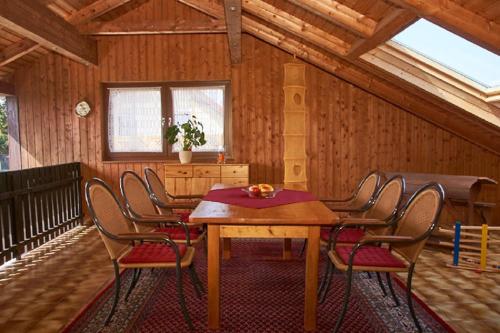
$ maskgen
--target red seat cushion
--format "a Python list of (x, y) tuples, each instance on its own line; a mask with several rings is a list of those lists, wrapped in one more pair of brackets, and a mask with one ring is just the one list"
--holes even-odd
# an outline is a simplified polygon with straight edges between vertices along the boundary
[[(365, 234), (365, 233), (362, 229), (358, 228), (346, 228), (341, 230), (339, 235), (337, 237), (337, 243), (355, 243), (359, 241)], [(329, 238), (330, 228), (323, 228), (321, 231), (321, 239), (328, 242)]]
[[(161, 243), (149, 243), (145, 244), (141, 244), (134, 246), (132, 250), (125, 256), (118, 261), (123, 264), (142, 263), (166, 263), (175, 262), (176, 260), (175, 252), (172, 247), (166, 245)], [(180, 243), (178, 246), (180, 256), (183, 257), (186, 252), (186, 246)]]
[[(406, 266), (404, 262), (398, 258), (393, 255), (388, 249), (375, 246), (364, 246), (356, 251), (354, 258), (354, 265), (357, 266), (392, 267), (390, 268), (405, 268)], [(346, 246), (344, 247), (337, 247), (335, 250), (344, 263), (347, 265), (352, 249), (351, 247)]]
[[(156, 232), (161, 232), (169, 234), (170, 237), (175, 240), (186, 240), (186, 236), (185, 229), (181, 226), (178, 227), (163, 227), (157, 228), (153, 231)], [(200, 236), (201, 232), (199, 228), (197, 227), (188, 227), (189, 231), (190, 239), (192, 240), (196, 239)]]
[(190, 212), (177, 212), (179, 213), (175, 213), (180, 216), (180, 220), (185, 223), (189, 223), (189, 220)]

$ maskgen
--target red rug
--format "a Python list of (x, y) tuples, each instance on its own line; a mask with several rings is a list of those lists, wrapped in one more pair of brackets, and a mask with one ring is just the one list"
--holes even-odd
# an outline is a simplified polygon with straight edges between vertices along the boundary
[[(303, 332), (304, 259), (297, 256), (302, 242), (294, 242), (294, 259), (289, 261), (280, 261), (282, 241), (270, 240), (233, 240), (233, 258), (228, 261), (223, 261), (221, 267), (221, 317), (222, 332)], [(175, 291), (175, 271), (144, 271), (137, 286), (126, 303), (121, 299), (113, 320), (109, 327), (101, 328), (110, 308), (113, 295), (113, 288), (108, 286), (66, 327), (65, 332), (189, 332), (180, 312)], [(396, 283), (394, 287), (402, 303), (399, 307), (395, 306), (391, 297), (383, 297), (375, 278), (369, 279), (366, 274), (357, 274), (354, 282), (349, 309), (342, 328), (342, 332), (411, 332), (415, 331), (406, 303), (405, 293), (401, 283)], [(318, 307), (318, 332), (331, 332), (335, 324), (342, 301), (345, 279), (343, 274), (336, 274), (326, 302)], [(184, 281), (187, 304), (195, 326), (195, 332), (210, 332), (207, 328), (207, 301), (205, 296), (200, 300), (196, 297), (188, 276), (184, 274)], [(453, 330), (420, 300), (416, 299), (415, 305), (416, 313), (425, 332), (453, 332)], [(196, 256), (196, 265), (199, 276), (206, 286), (206, 260), (203, 249), (199, 246)], [(131, 272), (125, 271), (123, 275), (122, 290), (126, 290), (132, 276)]]

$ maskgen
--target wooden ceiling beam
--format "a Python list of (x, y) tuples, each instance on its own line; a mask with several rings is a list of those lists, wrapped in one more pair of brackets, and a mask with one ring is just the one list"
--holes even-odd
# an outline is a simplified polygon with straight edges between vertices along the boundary
[(75, 27), (37, 1), (22, 1), (0, 0), (0, 24), (13, 31), (49, 49), (85, 64), (97, 64), (97, 42), (79, 34)]
[(4, 81), (0, 81), (0, 95), (15, 95), (15, 88), (13, 84)]
[[(371, 72), (366, 65), (360, 67), (343, 59), (308, 46), (289, 35), (284, 34), (245, 15), (242, 18), (242, 27), (244, 31), (268, 43), (289, 53), (296, 55), (305, 61), (314, 65), (353, 84), (358, 87), (411, 113), (435, 125), (476, 144), (500, 156), (500, 131), (490, 124), (469, 115), (459, 108), (450, 106), (445, 102), (427, 95), (423, 96), (419, 89), (408, 90), (403, 82), (395, 80), (387, 80)], [(214, 4), (212, 0), (177, 0), (188, 5), (192, 2), (195, 8), (202, 12), (209, 11), (212, 17), (223, 18), (223, 8)], [(206, 2), (210, 2), (210, 7), (203, 7)]]
[(261, 0), (243, 0), (243, 10), (251, 14), (275, 25), (286, 31), (311, 42), (328, 51), (338, 55), (346, 55), (350, 47), (349, 43), (326, 32), (306, 22), (301, 19), (266, 2)]
[(102, 23), (90, 23), (81, 28), (80, 31), (82, 34), (95, 35), (135, 35), (158, 34), (182, 34), (215, 33), (224, 33), (227, 31), (225, 22), (222, 20), (212, 20), (208, 22), (176, 21), (151, 21), (136, 23), (131, 23), (127, 22), (121, 23), (116, 22)]
[(41, 3), (45, 5), (52, 10), (65, 19), (77, 11), (76, 8), (64, 0), (37, 0)]
[(97, 0), (85, 7), (74, 13), (66, 19), (67, 21), (75, 25), (83, 24), (101, 16), (110, 11), (131, 1), (132, 0)]
[(348, 58), (355, 59), (390, 39), (397, 34), (413, 23), (418, 20), (418, 16), (409, 11), (401, 9), (395, 9), (390, 14), (385, 16), (377, 25), (373, 35), (367, 39), (360, 39), (352, 45), (348, 53)]
[(221, 5), (215, 0), (177, 0), (177, 2), (182, 3), (188, 6), (216, 19), (224, 19), (224, 11)]
[(418, 15), (427, 19), (483, 47), (500, 56), (500, 23), (489, 20), (461, 6), (456, 2), (452, 0), (429, 1), (415, 0), (389, 0), (393, 3), (414, 12)]
[(351, 8), (333, 0), (288, 0), (292, 3), (326, 20), (331, 23), (341, 27), (363, 38), (367, 38), (373, 35), (376, 28), (377, 22), (363, 14), (356, 11)]
[(0, 54), (0, 67), (4, 66), (18, 59), (36, 49), (40, 46), (40, 45), (26, 38), (15, 43), (10, 45), (3, 50)]
[(224, 0), (224, 5), (225, 19), (227, 27), (227, 33), (231, 62), (233, 64), (237, 64), (241, 63), (242, 54), (241, 45), (241, 31), (242, 25), (241, 20), (242, 18), (241, 13), (242, 9), (241, 0)]

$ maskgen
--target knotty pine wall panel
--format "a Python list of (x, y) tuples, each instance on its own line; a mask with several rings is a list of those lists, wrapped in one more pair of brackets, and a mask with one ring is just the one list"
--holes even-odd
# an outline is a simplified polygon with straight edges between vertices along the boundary
[[(19, 100), (22, 167), (26, 168), (81, 160), (85, 179), (95, 176), (105, 179), (117, 190), (120, 173), (128, 169), (141, 173), (145, 166), (153, 167), (158, 173), (163, 174), (162, 162), (135, 161), (114, 163), (102, 162), (101, 129), (102, 96), (100, 82), (116, 81), (207, 80), (231, 80), (232, 91), (233, 153), (236, 162), (251, 164), (250, 182), (283, 182), (283, 147), (281, 135), (283, 130), (283, 63), (294, 60), (291, 55), (247, 35), (243, 35), (243, 63), (231, 67), (225, 34), (205, 34), (201, 35), (166, 35), (99, 37), (99, 66), (86, 67), (56, 54), (50, 53), (31, 65), (15, 72), (15, 82)], [(364, 174), (373, 169), (480, 175), (500, 180), (500, 158), (465, 140), (441, 129), (313, 66), (306, 65), (306, 102), (309, 110), (307, 151), (309, 156), (310, 189), (319, 196), (345, 197), (350, 193)], [(94, 111), (85, 119), (76, 117), (73, 112), (74, 105), (81, 99), (88, 99)], [(486, 190), (485, 199), (497, 201), (500, 197), (500, 188)], [(500, 209), (495, 210), (495, 224), (500, 224)]]

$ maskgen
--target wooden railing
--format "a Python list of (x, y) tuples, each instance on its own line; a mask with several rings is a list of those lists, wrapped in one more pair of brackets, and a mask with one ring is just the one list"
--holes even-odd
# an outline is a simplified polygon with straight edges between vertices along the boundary
[(82, 216), (81, 178), (80, 163), (70, 163), (58, 165), (14, 171), (0, 172), (0, 265), (14, 258), (19, 258), (22, 254), (43, 244), (80, 223)]

